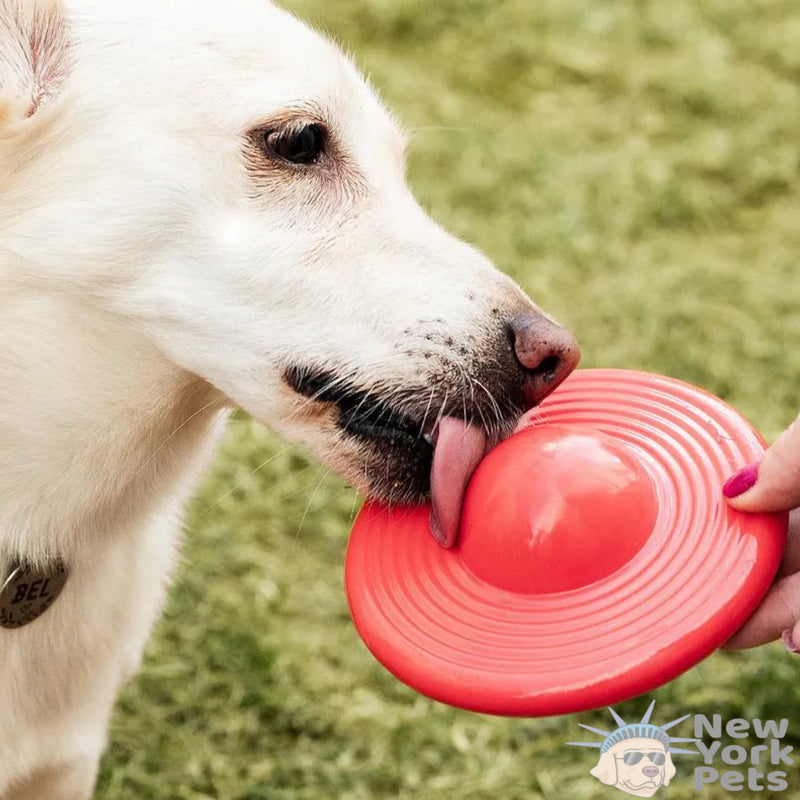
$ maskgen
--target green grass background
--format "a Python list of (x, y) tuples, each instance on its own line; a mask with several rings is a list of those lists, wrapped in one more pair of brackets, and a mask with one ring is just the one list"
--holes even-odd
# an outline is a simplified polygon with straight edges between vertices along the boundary
[[(409, 173), (415, 192), (436, 219), (479, 246), (579, 335), (586, 365), (623, 366), (662, 372), (699, 384), (729, 400), (772, 438), (800, 408), (800, 281), (796, 280), (800, 242), (800, 5), (794, 0), (451, 0), (291, 0), (289, 7), (335, 36), (355, 57), (412, 132)], [(283, 800), (395, 798), (406, 800), (584, 798), (624, 796), (588, 776), (594, 753), (563, 746), (578, 733), (577, 722), (607, 726), (602, 712), (558, 719), (509, 720), (456, 711), (426, 700), (394, 680), (369, 656), (350, 624), (343, 593), (342, 566), (348, 528), (359, 501), (341, 481), (252, 421), (239, 415), (188, 513), (183, 564), (139, 675), (125, 690), (116, 710), (96, 797), (105, 800)], [(657, 723), (685, 712), (790, 719), (791, 740), (800, 746), (800, 662), (775, 645), (744, 654), (718, 654), (655, 694)], [(658, 797), (692, 798), (689, 758), (677, 758), (678, 776)], [(800, 797), (800, 769), (790, 768), (788, 797)], [(620, 706), (623, 715), (642, 714), (647, 697)], [(701, 796), (715, 798), (728, 793), (708, 788)]]

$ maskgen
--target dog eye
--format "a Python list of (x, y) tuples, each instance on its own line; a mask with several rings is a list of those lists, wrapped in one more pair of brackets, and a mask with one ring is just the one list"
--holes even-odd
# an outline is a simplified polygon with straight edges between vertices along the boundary
[(310, 124), (299, 128), (267, 131), (264, 134), (264, 142), (270, 154), (284, 161), (300, 165), (316, 164), (325, 149), (326, 132), (323, 126), (318, 124)]

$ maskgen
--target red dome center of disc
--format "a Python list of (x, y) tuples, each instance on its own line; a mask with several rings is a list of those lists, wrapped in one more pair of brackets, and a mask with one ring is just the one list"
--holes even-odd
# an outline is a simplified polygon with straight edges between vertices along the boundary
[(641, 549), (652, 532), (658, 511), (653, 486), (641, 463), (622, 440), (583, 428), (554, 424), (526, 429), (500, 444), (481, 462), (472, 479), (464, 501), (459, 548), (465, 564), (475, 576), (502, 589), (519, 593), (554, 593), (589, 585), (614, 573)]

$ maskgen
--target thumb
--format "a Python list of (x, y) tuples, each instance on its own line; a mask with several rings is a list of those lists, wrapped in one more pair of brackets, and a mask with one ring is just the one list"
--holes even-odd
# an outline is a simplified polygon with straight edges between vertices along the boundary
[(800, 415), (796, 420), (783, 432), (766, 452), (760, 462), (747, 466), (731, 477), (724, 485), (723, 492), (732, 507), (744, 511), (759, 512), (786, 511), (800, 506)]

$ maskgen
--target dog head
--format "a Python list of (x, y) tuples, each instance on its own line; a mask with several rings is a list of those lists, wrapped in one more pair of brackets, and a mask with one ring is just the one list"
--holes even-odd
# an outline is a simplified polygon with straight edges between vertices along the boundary
[(669, 784), (676, 771), (669, 753), (661, 741), (644, 737), (635, 737), (619, 741), (601, 755), (597, 765), (591, 770), (591, 774), (606, 785), (612, 785), (632, 795), (640, 797), (652, 797), (660, 786)]
[(200, 376), (249, 413), (293, 439), (305, 441), (326, 462), (365, 492), (388, 501), (420, 501), (433, 486), (442, 543), (451, 544), (465, 481), (488, 445), (510, 430), (521, 412), (538, 402), (567, 376), (580, 358), (576, 342), (480, 253), (439, 228), (417, 205), (404, 182), (403, 135), (349, 60), (329, 43), (266, 0), (114, 0), (0, 0), (0, 206), (17, 242), (27, 242), (14, 267), (31, 279), (62, 286), (82, 302), (104, 308), (146, 335), (177, 367)]

